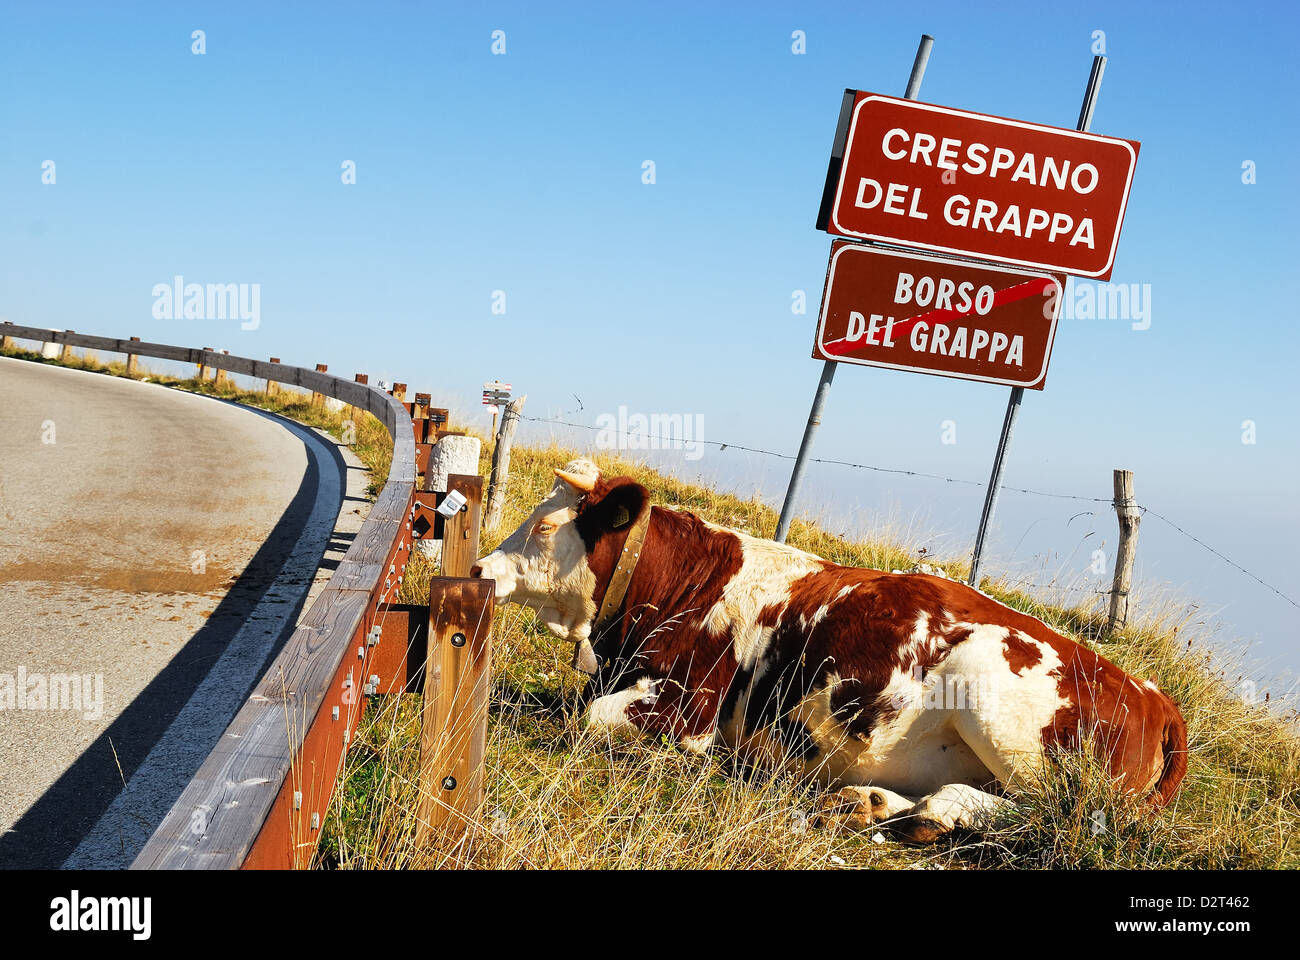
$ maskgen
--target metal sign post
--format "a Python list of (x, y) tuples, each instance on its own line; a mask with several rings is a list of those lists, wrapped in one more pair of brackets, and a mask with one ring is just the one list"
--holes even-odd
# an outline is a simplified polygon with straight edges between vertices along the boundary
[[(1007, 407), (977, 532), (968, 583), (978, 588), (980, 566), (988, 528), (997, 502), (1006, 452), (1009, 446), (1025, 388), (1017, 386), (1012, 388)], [(1089, 131), (1107, 58), (1099, 55), (1094, 58), (1076, 129), (1082, 132)]]
[[(775, 542), (784, 543), (787, 537), (793, 514), (794, 505), (811, 450), (813, 438), (821, 422), (821, 417), (838, 361), (826, 360), (822, 370), (812, 406), (793, 468), (774, 537)], [(908, 100), (917, 99), (934, 40), (930, 35), (922, 35), (904, 96)]]

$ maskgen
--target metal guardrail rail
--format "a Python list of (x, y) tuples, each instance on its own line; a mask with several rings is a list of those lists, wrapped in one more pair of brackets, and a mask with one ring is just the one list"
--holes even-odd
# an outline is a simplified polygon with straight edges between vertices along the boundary
[[(134, 861), (131, 869), (221, 869), (302, 867), (311, 859), (342, 759), (364, 707), (363, 685), (380, 656), (383, 614), (400, 583), (411, 547), (411, 523), (416, 484), (416, 441), (407, 405), (374, 387), (313, 370), (229, 355), (215, 351), (95, 336), (2, 323), (0, 333), (6, 337), (191, 363), (322, 393), (376, 416), (394, 439), (389, 479), (342, 561), (195, 775)], [(407, 653), (403, 636), (388, 643)]]

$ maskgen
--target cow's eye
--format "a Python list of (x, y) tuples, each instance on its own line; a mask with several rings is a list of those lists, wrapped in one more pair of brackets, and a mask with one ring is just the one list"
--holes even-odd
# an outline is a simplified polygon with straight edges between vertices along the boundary
[(533, 529), (534, 534), (542, 536), (547, 536), (553, 533), (556, 528), (556, 524), (544, 520), (538, 522)]

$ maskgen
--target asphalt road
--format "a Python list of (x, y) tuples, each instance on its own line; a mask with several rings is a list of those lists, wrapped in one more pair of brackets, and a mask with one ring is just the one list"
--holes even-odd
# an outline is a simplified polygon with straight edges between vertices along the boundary
[[(153, 385), (0, 357), (0, 867), (59, 867), (99, 824), (95, 865), (124, 866), (194, 770), (296, 620), (335, 526), (346, 485), (346, 466), (335, 449), (310, 430), (246, 408)], [(105, 815), (130, 781), (132, 804), (113, 818)], [(119, 862), (103, 862), (110, 846)]]

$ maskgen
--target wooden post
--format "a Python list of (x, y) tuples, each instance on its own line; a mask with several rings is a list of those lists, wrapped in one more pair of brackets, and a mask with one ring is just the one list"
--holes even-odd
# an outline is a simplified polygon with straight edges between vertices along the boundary
[[(271, 398), (279, 395), (279, 385), (276, 381), (268, 379), (266, 387), (266, 395)], [(280, 364), (280, 358), (271, 357), (269, 361), (273, 364)]]
[[(129, 353), (127, 356), (126, 373), (128, 377), (135, 377), (138, 372), (138, 355)], [(140, 338), (133, 335), (129, 340), (139, 342)]]
[(431, 444), (427, 442), (427, 436), (429, 429), (429, 413), (430, 395), (416, 392), (410, 406), (413, 435), (417, 450), (416, 469), (417, 475), (426, 471), (431, 450)]
[[(228, 383), (228, 371), (219, 367), (215, 369), (214, 384), (218, 389), (224, 388)], [(229, 355), (229, 350), (222, 350), (223, 354)]]
[[(319, 392), (313, 391), (311, 395), (311, 406), (318, 408), (322, 407), (324, 403), (324, 395)], [(327, 372), (327, 365), (318, 363), (315, 368), (317, 372), (323, 373)]]
[[(208, 375), (208, 368), (204, 359), (200, 360), (198, 372), (198, 380), (201, 382), (207, 379)], [(212, 352), (213, 348), (211, 347), (205, 347), (202, 349), (206, 352)]]
[[(429, 415), (431, 399), (431, 393), (417, 393), (414, 396), (412, 415), (413, 421), (427, 421)], [(422, 431), (416, 438), (418, 442), (426, 442), (426, 437)]]
[(437, 443), (440, 432), (444, 430), (449, 420), (449, 411), (445, 408), (430, 408), (428, 412), (428, 426), (425, 441), (429, 443)]
[[(343, 407), (342, 416), (345, 421), (351, 421), (356, 427), (356, 408), (350, 404)], [(359, 373), (354, 375), (354, 382), (361, 384), (368, 384), (368, 375)]]
[(484, 518), (484, 532), (491, 533), (499, 526), (509, 472), (510, 451), (520, 414), (526, 400), (526, 394), (509, 400), (503, 413), (492, 456), (491, 471)]
[(1128, 618), (1131, 586), (1141, 512), (1134, 498), (1133, 474), (1131, 470), (1113, 470), (1114, 504), (1119, 524), (1119, 538), (1109, 612), (1108, 632), (1114, 634), (1126, 627)]
[(399, 401), (404, 402), (407, 388), (407, 384), (395, 382), (392, 387), (390, 395)]
[(424, 689), (416, 841), (423, 846), (437, 833), (460, 838), (482, 804), (484, 789), (483, 765), (486, 748), (494, 580), (434, 577), (430, 587), (428, 656)]
[(483, 479), (480, 475), (452, 474), (448, 476), (448, 492), (458, 491), (466, 497), (467, 503), (453, 518), (444, 521), (441, 561), (441, 572), (444, 577), (468, 577), (471, 569), (478, 557), (483, 485)]
[[(62, 345), (59, 354), (59, 362), (66, 362), (72, 358), (71, 349), (71, 345), (65, 341)], [(67, 330), (66, 333), (74, 333), (75, 331), (71, 330)]]
[[(15, 349), (16, 343), (14, 339), (7, 334), (3, 334), (0, 338), (0, 348), (6, 351)], [(12, 321), (4, 321), (5, 325), (12, 325)]]

